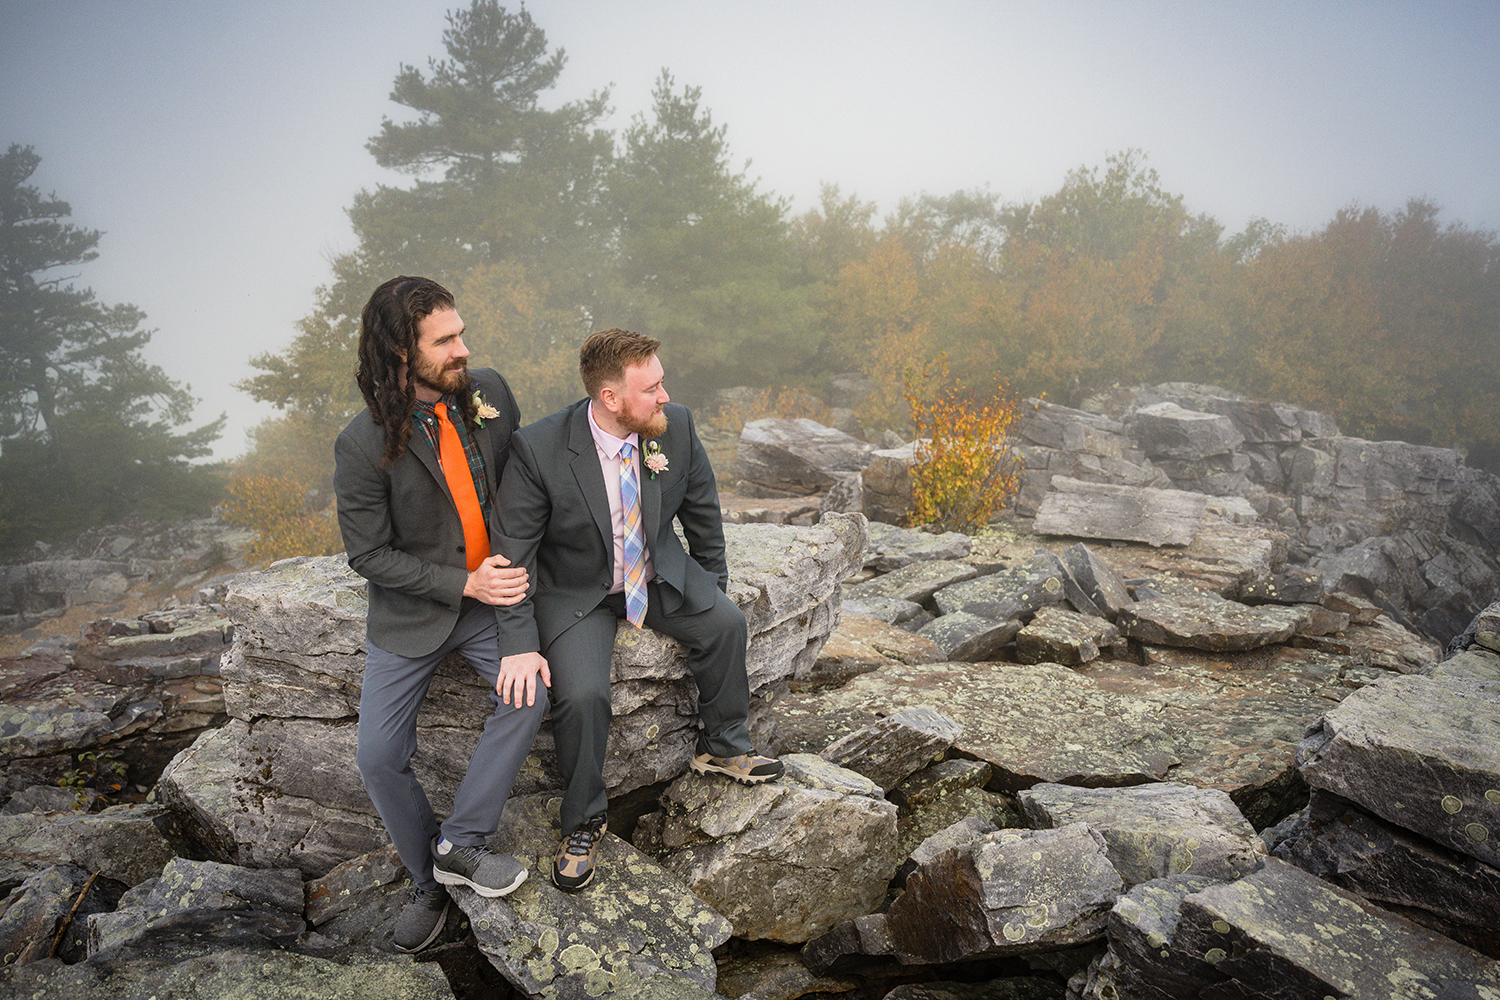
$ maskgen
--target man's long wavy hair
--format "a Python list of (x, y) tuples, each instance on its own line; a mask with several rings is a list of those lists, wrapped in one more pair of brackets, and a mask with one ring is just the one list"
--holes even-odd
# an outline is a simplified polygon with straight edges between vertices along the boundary
[[(386, 446), (382, 464), (389, 466), (405, 452), (409, 444), (416, 401), (414, 381), (403, 377), (406, 360), (418, 358), (419, 322), (431, 313), (456, 306), (451, 292), (432, 279), (400, 275), (385, 282), (374, 291), (362, 311), (356, 377), (357, 384), (376, 424), (385, 428)], [(466, 385), (454, 394), (456, 406), (471, 434), (475, 428), (475, 407), (466, 371)]]

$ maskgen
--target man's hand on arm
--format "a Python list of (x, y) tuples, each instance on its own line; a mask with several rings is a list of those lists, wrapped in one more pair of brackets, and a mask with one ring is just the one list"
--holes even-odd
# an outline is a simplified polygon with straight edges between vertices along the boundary
[[(550, 672), (546, 659), (538, 652), (527, 652), (502, 657), (495, 690), (504, 703), (519, 705), (524, 690), (525, 704), (529, 706), (534, 704), (537, 690), (536, 680), (539, 675), (545, 687), (550, 687)], [(512, 692), (515, 698), (512, 702)]]
[(528, 576), (524, 567), (511, 567), (508, 559), (502, 555), (496, 554), (489, 557), (476, 569), (469, 573), (462, 596), (475, 598), (486, 604), (500, 606), (508, 606), (518, 603), (527, 596)]

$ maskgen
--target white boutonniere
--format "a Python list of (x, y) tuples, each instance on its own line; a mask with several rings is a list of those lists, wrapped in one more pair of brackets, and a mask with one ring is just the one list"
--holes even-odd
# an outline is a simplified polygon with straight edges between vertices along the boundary
[(482, 428), (484, 419), (495, 418), (499, 416), (499, 411), (485, 401), (480, 391), (475, 391), (472, 398), (476, 413), (476, 424)]
[(658, 441), (652, 440), (647, 443), (644, 463), (650, 474), (650, 478), (654, 479), (658, 473), (666, 471), (668, 467), (668, 458), (661, 453)]

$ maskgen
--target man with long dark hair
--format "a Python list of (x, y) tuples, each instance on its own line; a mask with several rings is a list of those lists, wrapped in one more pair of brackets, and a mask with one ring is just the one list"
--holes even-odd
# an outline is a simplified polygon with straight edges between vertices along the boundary
[[(360, 705), (357, 762), (364, 784), (414, 883), (412, 899), (397, 919), (392, 940), (401, 951), (417, 951), (434, 942), (442, 928), (450, 900), (444, 886), (466, 886), (487, 897), (504, 896), (526, 880), (526, 866), (485, 847), (547, 709), (547, 669), (501, 670), (497, 644), (497, 609), (525, 598), (528, 576), (490, 548), (490, 525), (495, 493), (519, 419), (519, 408), (505, 379), (492, 369), (468, 370), (463, 323), (449, 291), (430, 279), (401, 276), (379, 285), (362, 311), (356, 379), (367, 406), (337, 438), (335, 478), (339, 523), (351, 568), (368, 580), (367, 652)], [(416, 748), (417, 715), (439, 661), (456, 650), (493, 689), (493, 708), (446, 819), (440, 825), (409, 763)]]

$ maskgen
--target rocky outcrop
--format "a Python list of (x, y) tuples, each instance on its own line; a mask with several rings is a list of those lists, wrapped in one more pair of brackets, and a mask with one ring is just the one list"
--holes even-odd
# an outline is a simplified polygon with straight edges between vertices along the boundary
[[(1390, 563), (1378, 587), (1358, 584), (1374, 566), (1324, 573), (1314, 554), (1317, 503), (1285, 490), (1303, 450), (1340, 437), (1325, 417), (1183, 386), (1120, 396), (1107, 416), (1040, 406), (1028, 426), (1047, 490), (1141, 504), (1142, 519), (1098, 534), (1042, 534), (1028, 515), (974, 536), (928, 534), (836, 515), (813, 527), (751, 522), (730, 530), (731, 595), (751, 619), (755, 730), (789, 765), (782, 782), (750, 788), (684, 774), (692, 701), (670, 643), (635, 634), (617, 645), (610, 825), (597, 884), (575, 897), (554, 892), (544, 878), (559, 831), (549, 735), (540, 738), (492, 846), (523, 858), (533, 876), (512, 896), (487, 901), (462, 890), (430, 964), (382, 953), (405, 882), (351, 767), (363, 626), (360, 588), (337, 560), (291, 563), (241, 583), (226, 604), (234, 641), (221, 666), (226, 724), (205, 728), (156, 785), (154, 802), (65, 814), (35, 781), (45, 764), (16, 765), (0, 915), (7, 950), (32, 960), (0, 970), (0, 989), (83, 989), (122, 997), (137, 979), (172, 997), (165, 955), (227, 985), (233, 960), (296, 984), (302, 972), (365, 985), (365, 969), (444, 969), (440, 982), (397, 981), (411, 995), (582, 997), (972, 997), (1483, 996), (1498, 989), (1496, 788), (1500, 788), (1500, 605), (1475, 618), (1448, 656), (1417, 628), (1474, 582), (1454, 540), (1486, 554), (1484, 500), (1458, 490), (1446, 528), (1404, 528), (1376, 550)], [(462, 664), (445, 664), (424, 718), (418, 768), (441, 811), (485, 695)], [(1188, 518), (1172, 497), (1178, 542), (1107, 537), (1159, 518), (1161, 495), (1207, 496)], [(1399, 489), (1438, 504), (1451, 485), (1441, 462)], [(78, 660), (73, 651), (34, 675), (110, 670), (103, 650)], [(1377, 500), (1396, 473), (1369, 473), (1361, 502)], [(1350, 505), (1359, 491), (1334, 479), (1327, 502)]]
[[(1448, 449), (1344, 437), (1330, 416), (1282, 404), (1251, 401), (1214, 387), (1173, 383), (1118, 392), (1100, 401), (1100, 412), (1087, 412), (1033, 399), (1023, 408), (1015, 451), (1024, 466), (1015, 512), (1034, 521), (1037, 533), (1092, 540), (1130, 540), (1153, 546), (1193, 546), (1222, 520), (1280, 533), (1282, 554), (1319, 575), (1329, 588), (1381, 605), (1394, 620), (1444, 643), (1500, 592), (1500, 478), (1466, 466), (1460, 453)], [(900, 524), (909, 506), (911, 447), (877, 452), (864, 467), (863, 510), (874, 517)], [(1226, 597), (1239, 595), (1215, 586)]]
[(231, 641), (233, 626), (222, 605), (194, 605), (151, 614), (137, 620), (101, 619), (87, 626), (77, 642), (40, 644), (18, 657), (0, 660), (0, 790), (10, 797), (33, 785), (65, 785), (84, 806), (100, 796), (115, 796), (131, 786), (152, 783), (173, 755), (203, 733), (213, 731), (226, 720), (219, 663)]
[(824, 493), (847, 476), (857, 476), (867, 462), (872, 446), (850, 435), (805, 418), (791, 419), (767, 418), (747, 422), (740, 435), (738, 447), (736, 492), (753, 497), (789, 497)]
[(36, 543), (26, 558), (0, 568), (0, 626), (14, 630), (77, 605), (106, 605), (120, 600), (133, 591), (148, 589), (183, 594), (208, 585), (210, 571), (244, 569), (248, 564), (247, 553), (256, 536), (253, 530), (231, 526), (212, 516), (165, 523), (145, 521), (92, 528), (66, 547)]

